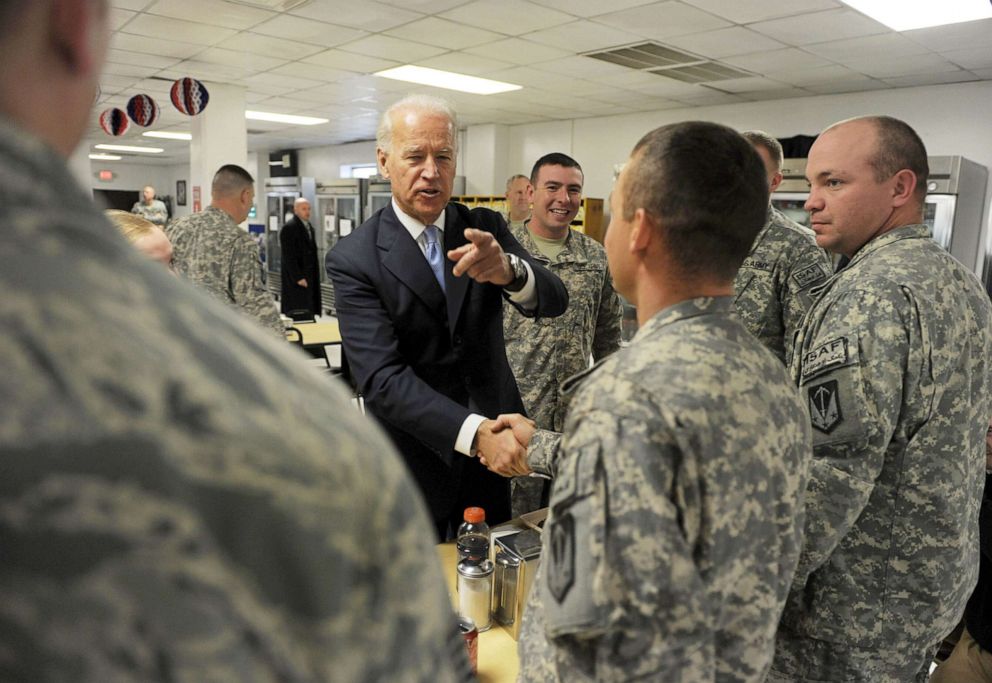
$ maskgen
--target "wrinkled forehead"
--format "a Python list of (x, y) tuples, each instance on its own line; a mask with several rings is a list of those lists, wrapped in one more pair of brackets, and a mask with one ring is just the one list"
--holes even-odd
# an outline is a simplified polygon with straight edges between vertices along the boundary
[(434, 145), (454, 147), (455, 133), (452, 121), (445, 115), (441, 113), (414, 109), (406, 109), (393, 112), (393, 141), (394, 145), (422, 144), (427, 141)]

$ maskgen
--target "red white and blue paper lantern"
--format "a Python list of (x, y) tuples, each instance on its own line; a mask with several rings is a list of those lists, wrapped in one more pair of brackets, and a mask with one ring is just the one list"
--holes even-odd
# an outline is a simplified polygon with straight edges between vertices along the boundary
[(108, 134), (114, 136), (119, 136), (124, 134), (127, 130), (129, 126), (129, 121), (126, 113), (122, 109), (116, 108), (112, 108), (104, 111), (100, 114), (99, 121), (101, 128)]
[(209, 93), (201, 82), (192, 78), (186, 77), (177, 80), (173, 83), (170, 94), (173, 105), (182, 113), (191, 116), (197, 115), (205, 109), (209, 100)]
[(132, 121), (137, 124), (146, 127), (151, 125), (157, 120), (159, 113), (159, 108), (154, 99), (147, 95), (143, 94), (139, 94), (132, 97), (127, 104), (127, 113)]

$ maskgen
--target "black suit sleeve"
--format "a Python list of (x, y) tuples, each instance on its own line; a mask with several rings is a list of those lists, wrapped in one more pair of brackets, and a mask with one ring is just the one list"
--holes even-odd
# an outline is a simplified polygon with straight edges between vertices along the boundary
[(372, 279), (356, 262), (345, 254), (341, 243), (326, 255), (326, 269), (334, 284), (336, 308), (346, 356), (353, 375), (364, 398), (378, 416), (392, 426), (417, 437), (446, 461), (451, 457), (459, 430), (471, 411), (437, 391), (418, 376), (400, 351), (394, 324)]

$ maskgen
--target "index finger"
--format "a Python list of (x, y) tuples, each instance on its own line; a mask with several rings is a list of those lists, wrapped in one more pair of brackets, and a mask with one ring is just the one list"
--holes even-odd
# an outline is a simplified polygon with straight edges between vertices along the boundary
[(485, 231), (472, 228), (466, 228), (464, 232), (464, 237), (477, 246), (481, 246), (482, 243), (495, 239), (491, 233)]

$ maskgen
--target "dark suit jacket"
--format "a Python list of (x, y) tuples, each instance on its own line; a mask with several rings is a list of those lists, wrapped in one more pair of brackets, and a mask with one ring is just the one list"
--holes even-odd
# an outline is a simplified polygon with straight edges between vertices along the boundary
[[(312, 313), (320, 313), (321, 301), (318, 254), (315, 239), (311, 237), (304, 223), (296, 215), (284, 225), (279, 235), (281, 250), (281, 311), (288, 316), (291, 311), (308, 310)], [(309, 285), (305, 288), (296, 283), (304, 277)]]
[[(444, 258), (447, 296), (442, 292), (420, 248), (405, 229), (390, 205), (376, 213), (351, 235), (339, 241), (325, 258), (326, 269), (334, 284), (336, 305), (346, 356), (368, 411), (379, 419), (396, 444), (422, 489), (436, 521), (450, 513), (468, 458), (452, 450), (463, 422), (472, 411), (493, 419), (500, 413), (524, 411), (516, 384), (506, 358), (502, 327), (503, 289), (495, 285), (478, 283), (466, 276), (454, 277), (451, 260)], [(446, 207), (444, 252), (465, 244), (464, 230), (468, 226), (493, 233), (505, 251), (529, 261), (535, 276), (538, 300), (536, 315), (550, 318), (564, 313), (569, 297), (560, 280), (532, 259), (511, 234), (500, 214), (486, 209), (469, 209), (453, 202)], [(493, 477), (490, 488), (508, 491), (507, 480)]]

